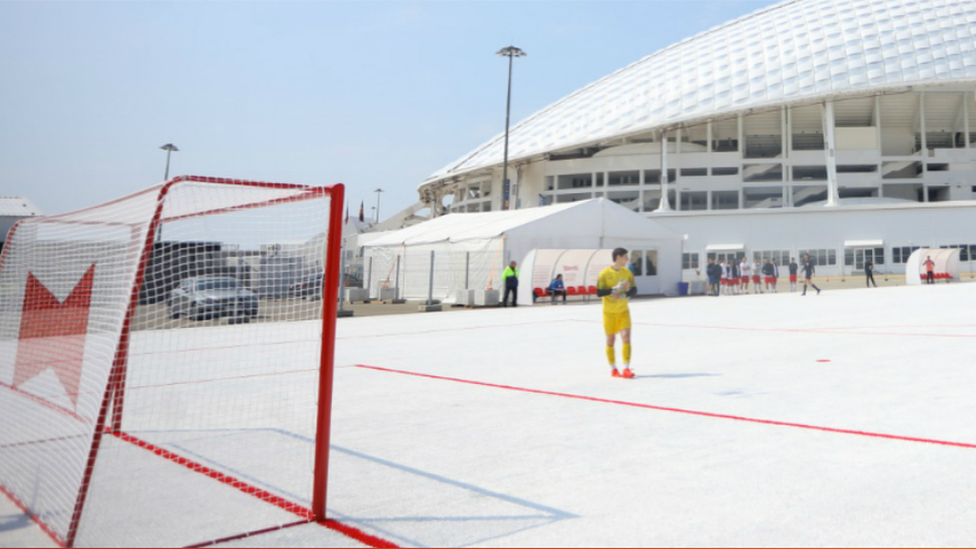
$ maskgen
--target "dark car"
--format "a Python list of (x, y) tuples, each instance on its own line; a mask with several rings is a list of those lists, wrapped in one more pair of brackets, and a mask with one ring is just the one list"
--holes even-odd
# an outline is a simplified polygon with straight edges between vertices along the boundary
[(289, 286), (289, 295), (296, 297), (315, 299), (321, 299), (323, 294), (323, 281), (324, 273), (320, 272), (303, 276)]
[(248, 320), (258, 315), (258, 297), (249, 290), (240, 286), (237, 279), (230, 277), (201, 276), (183, 279), (171, 293), (167, 303), (170, 317), (175, 319), (185, 315), (196, 320), (227, 316), (241, 317)]

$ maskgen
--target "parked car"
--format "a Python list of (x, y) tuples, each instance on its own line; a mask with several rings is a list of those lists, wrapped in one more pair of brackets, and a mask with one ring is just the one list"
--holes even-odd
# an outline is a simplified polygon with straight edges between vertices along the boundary
[(316, 299), (321, 299), (323, 294), (322, 290), (324, 273), (319, 272), (303, 276), (289, 286), (289, 295), (297, 297)]
[(240, 286), (237, 279), (230, 277), (201, 276), (183, 279), (171, 293), (167, 303), (170, 317), (175, 319), (184, 315), (198, 321), (208, 318), (228, 316), (242, 317), (248, 320), (258, 315), (258, 297), (249, 290)]

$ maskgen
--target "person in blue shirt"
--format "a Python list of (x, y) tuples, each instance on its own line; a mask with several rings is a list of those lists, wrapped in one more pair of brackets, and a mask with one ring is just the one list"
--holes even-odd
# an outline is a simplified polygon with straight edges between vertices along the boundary
[(548, 288), (550, 295), (551, 293), (552, 304), (556, 304), (557, 296), (562, 295), (562, 299), (564, 304), (566, 303), (567, 292), (562, 278), (562, 274), (558, 274), (555, 279), (553, 279)]

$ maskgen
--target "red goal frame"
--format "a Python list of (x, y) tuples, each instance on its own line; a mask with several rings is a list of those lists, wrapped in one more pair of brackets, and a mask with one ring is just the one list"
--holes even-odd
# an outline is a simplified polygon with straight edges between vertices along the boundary
[[(325, 521), (327, 493), (335, 344), (342, 236), (342, 206), (344, 199), (344, 185), (340, 183), (324, 187), (202, 176), (178, 176), (160, 185), (124, 198), (150, 192), (157, 192), (155, 212), (149, 224), (139, 260), (113, 362), (100, 407), (81, 484), (77, 494), (66, 538), (62, 539), (12, 493), (0, 485), (0, 491), (9, 497), (59, 545), (73, 548), (81, 521), (101, 441), (105, 434), (117, 437), (178, 463), (188, 466), (209, 477), (238, 486), (242, 491), (259, 496), (253, 489), (219, 473), (199, 468), (190, 461), (175, 455), (167, 455), (165, 450), (149, 446), (123, 432), (121, 427), (124, 411), (130, 332), (147, 266), (162, 223), (179, 219), (271, 206), (282, 203), (329, 197), (328, 237), (326, 241), (322, 307), (322, 338), (319, 362), (318, 405), (316, 416), (316, 437), (314, 455), (312, 506), (310, 510), (297, 505), (271, 502), (303, 518), (299, 523)], [(286, 198), (199, 212), (173, 219), (163, 218), (163, 209), (167, 195), (173, 186), (188, 182), (302, 191), (297, 195)], [(0, 271), (4, 267), (10, 247), (6, 246), (0, 256)], [(19, 223), (10, 228), (8, 244), (19, 227)], [(70, 213), (75, 214), (107, 204), (102, 204)], [(49, 216), (54, 220), (61, 216)]]

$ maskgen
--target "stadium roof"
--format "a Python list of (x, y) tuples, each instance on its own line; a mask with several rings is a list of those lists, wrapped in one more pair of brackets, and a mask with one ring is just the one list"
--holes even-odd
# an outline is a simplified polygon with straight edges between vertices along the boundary
[[(773, 105), (810, 102), (818, 98), (911, 86), (976, 81), (976, 3), (972, 0), (789, 0), (743, 17), (667, 47), (577, 91), (519, 122), (510, 130), (509, 161), (528, 158), (550, 152), (597, 144), (603, 141)], [(432, 175), (424, 184), (503, 163), (503, 133)]]

